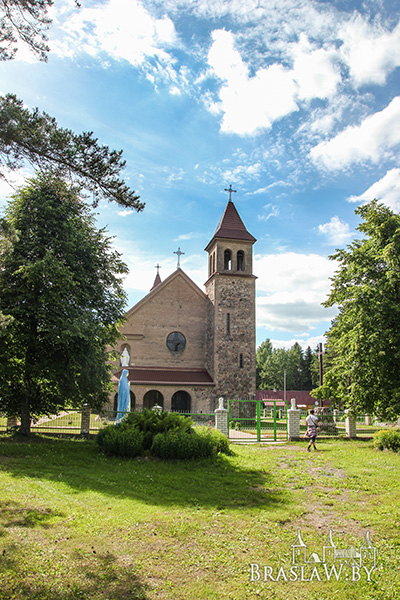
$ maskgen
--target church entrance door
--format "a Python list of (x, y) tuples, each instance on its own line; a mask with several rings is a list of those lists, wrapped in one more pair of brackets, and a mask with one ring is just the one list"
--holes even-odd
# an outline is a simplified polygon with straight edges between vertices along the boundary
[(143, 408), (146, 409), (150, 409), (157, 405), (162, 407), (163, 409), (164, 405), (164, 398), (162, 394), (162, 393), (157, 390), (150, 390), (144, 395), (143, 402)]
[(171, 411), (174, 412), (186, 413), (190, 413), (191, 407), (191, 397), (189, 393), (185, 391), (181, 390), (174, 393), (171, 400)]

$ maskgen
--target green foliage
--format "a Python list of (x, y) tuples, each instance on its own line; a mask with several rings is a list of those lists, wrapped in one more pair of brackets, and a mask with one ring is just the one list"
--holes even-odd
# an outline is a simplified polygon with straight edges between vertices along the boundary
[(290, 390), (311, 390), (313, 385), (319, 380), (315, 380), (315, 361), (318, 369), (318, 359), (312, 352), (311, 348), (307, 348), (304, 353), (300, 346), (297, 342), (288, 350), (281, 348), (274, 349), (269, 339), (266, 339), (260, 346), (257, 351), (256, 359), (257, 373), (257, 389), (278, 389), (282, 390), (284, 385), (284, 373), (286, 370), (286, 387)]
[[(175, 459), (186, 460), (198, 458), (208, 458), (220, 452), (228, 455), (232, 454), (228, 439), (221, 432), (204, 427), (193, 429), (191, 419), (175, 413), (159, 412), (146, 410), (142, 412), (132, 412), (117, 425), (110, 425), (99, 431), (96, 440), (100, 449), (108, 455), (123, 456), (136, 456), (149, 451), (153, 455), (163, 459)], [(133, 445), (132, 454), (128, 454), (129, 444)]]
[(354, 211), (363, 218), (358, 230), (364, 235), (363, 239), (355, 241), (344, 250), (339, 250), (329, 258), (339, 262), (339, 267), (332, 280), (331, 292), (325, 306), (339, 305), (339, 312), (328, 333), (328, 343), (332, 358), (332, 366), (324, 377), (324, 384), (329, 390), (330, 395), (355, 411), (374, 413), (383, 418), (393, 419), (400, 413), (400, 217), (389, 209), (375, 200), (358, 208)]
[(173, 430), (158, 434), (154, 438), (151, 451), (153, 455), (163, 459), (169, 460), (173, 459), (178, 460), (189, 460), (214, 457), (218, 452), (226, 454), (232, 454), (227, 438), (221, 433), (204, 427), (185, 431), (181, 431)]
[(28, 434), (31, 416), (55, 413), (66, 407), (79, 407), (85, 402), (98, 409), (108, 398), (108, 388), (110, 384), (110, 369), (107, 362), (106, 346), (113, 344), (119, 335), (117, 324), (123, 317), (126, 298), (122, 285), (121, 276), (128, 271), (118, 253), (112, 249), (111, 239), (95, 227), (94, 218), (74, 190), (58, 178), (50, 175), (42, 175), (33, 180), (10, 201), (6, 211), (6, 223), (19, 233), (14, 239), (9, 238), (0, 255), (0, 312), (9, 317), (9, 323), (0, 332), (0, 410), (21, 417), (22, 430)]
[(118, 426), (109, 426), (99, 431), (99, 432), (96, 438), (99, 449), (109, 456), (121, 456), (129, 458), (133, 458), (141, 454), (143, 449), (143, 442), (144, 434), (134, 427), (123, 428), (117, 425)]
[(189, 417), (176, 413), (162, 412), (158, 412), (151, 410), (143, 410), (143, 412), (131, 412), (128, 416), (124, 418), (120, 425), (121, 428), (129, 428), (134, 427), (144, 434), (143, 447), (146, 451), (151, 448), (154, 436), (158, 434), (173, 430), (179, 432), (186, 432), (190, 431), (193, 423)]
[(61, 177), (72, 177), (76, 185), (92, 193), (95, 206), (100, 197), (139, 211), (145, 207), (139, 200), (139, 196), (129, 189), (123, 180), (119, 179), (119, 175), (125, 166), (121, 151), (110, 150), (107, 146), (101, 145), (91, 132), (76, 134), (68, 129), (60, 128), (54, 118), (36, 108), (32, 111), (24, 107), (23, 102), (11, 93), (0, 97), (0, 166), (16, 169), (26, 160), (41, 171), (51, 171)]
[(168, 460), (174, 459), (181, 460), (187, 460), (205, 458), (209, 458), (216, 454), (216, 448), (210, 438), (200, 435), (193, 430), (189, 432), (180, 432), (172, 430), (165, 433), (157, 434), (154, 439), (152, 449), (152, 454), (160, 458)]
[(384, 430), (374, 433), (373, 439), (374, 447), (380, 450), (388, 449), (396, 452), (400, 452), (400, 430), (390, 429), (392, 430)]
[(228, 438), (220, 431), (215, 429), (211, 429), (204, 427), (201, 428), (197, 428), (196, 431), (200, 430), (202, 435), (206, 435), (210, 437), (213, 444), (215, 444), (216, 449), (216, 453), (224, 454), (230, 456), (235, 455), (232, 449)]

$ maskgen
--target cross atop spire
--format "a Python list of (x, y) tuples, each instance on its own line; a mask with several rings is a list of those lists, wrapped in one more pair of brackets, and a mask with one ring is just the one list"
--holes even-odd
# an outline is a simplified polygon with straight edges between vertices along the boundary
[(180, 250), (180, 248), (179, 246), (177, 251), (174, 251), (174, 254), (177, 254), (178, 257), (177, 268), (180, 268), (180, 259), (181, 255), (182, 255), (186, 254)]
[(238, 191), (233, 189), (231, 183), (229, 189), (224, 188), (226, 189), (224, 191), (230, 192), (229, 193), (229, 201), (233, 200), (232, 199), (231, 195), (233, 194), (231, 193), (235, 193)]
[(157, 287), (161, 282), (161, 279), (159, 273), (159, 269), (161, 268), (159, 264), (158, 264), (154, 267), (157, 269), (157, 273), (155, 278), (153, 286), (150, 291), (151, 291)]

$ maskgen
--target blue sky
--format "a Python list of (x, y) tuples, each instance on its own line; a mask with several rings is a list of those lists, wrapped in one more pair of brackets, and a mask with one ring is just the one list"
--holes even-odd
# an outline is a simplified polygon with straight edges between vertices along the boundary
[[(82, 0), (80, 9), (73, 1), (55, 0), (49, 34), (51, 50), (47, 64), (37, 62), (24, 47), (19, 49), (16, 60), (0, 64), (0, 93), (15, 92), (29, 107), (38, 107), (55, 117), (60, 125), (79, 131), (94, 131), (102, 143), (124, 151), (126, 180), (147, 205), (140, 215), (103, 202), (97, 210), (99, 224), (108, 228), (131, 271), (124, 283), (132, 306), (150, 290), (159, 264), (162, 280), (176, 269), (176, 248), (182, 249), (181, 267), (202, 289), (207, 277), (207, 260), (204, 248), (213, 235), (229, 196), (224, 190), (231, 184), (237, 191), (232, 198), (249, 231), (256, 237), (254, 269), (257, 279), (257, 344), (269, 337), (276, 347), (288, 347), (296, 341), (305, 347), (322, 341), (336, 310), (322, 308), (336, 266), (327, 256), (354, 240), (358, 222), (353, 209), (376, 196), (397, 212), (400, 208), (400, 76), (400, 7), (396, 1), (334, 2), (302, 0), (143, 0), (111, 0), (100, 2)], [(0, 203), (4, 203), (11, 190), (4, 182), (0, 183)], [(13, 177), (19, 184), (26, 171)]]

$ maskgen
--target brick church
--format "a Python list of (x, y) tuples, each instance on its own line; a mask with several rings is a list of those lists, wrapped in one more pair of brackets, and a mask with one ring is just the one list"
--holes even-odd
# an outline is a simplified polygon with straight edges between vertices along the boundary
[(205, 284), (205, 291), (199, 288), (179, 266), (170, 276), (162, 282), (158, 271), (151, 291), (126, 313), (126, 320), (121, 329), (123, 337), (114, 348), (120, 356), (113, 377), (115, 388), (112, 404), (116, 409), (118, 381), (123, 368), (128, 369), (131, 394), (131, 408), (150, 408), (158, 403), (165, 410), (188, 412), (209, 412), (215, 409), (218, 398), (247, 398), (256, 392), (255, 303), (255, 277), (252, 270), (252, 247), (256, 240), (247, 230), (230, 198), (213, 237), (205, 249), (208, 254), (208, 278)]

